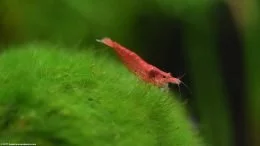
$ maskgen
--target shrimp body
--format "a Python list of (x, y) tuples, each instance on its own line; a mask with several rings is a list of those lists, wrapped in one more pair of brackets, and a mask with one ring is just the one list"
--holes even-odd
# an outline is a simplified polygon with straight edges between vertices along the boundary
[(109, 38), (104, 38), (102, 39), (97, 41), (102, 43), (114, 49), (114, 50), (117, 54), (121, 60), (128, 69), (130, 71), (136, 75), (138, 77), (144, 81), (148, 83), (151, 83), (159, 87), (163, 87), (168, 85), (168, 83), (171, 83), (179, 85), (181, 83), (180, 79), (172, 77), (170, 73), (167, 73), (148, 63), (135, 53), (129, 50), (123, 46), (118, 43), (113, 41)]

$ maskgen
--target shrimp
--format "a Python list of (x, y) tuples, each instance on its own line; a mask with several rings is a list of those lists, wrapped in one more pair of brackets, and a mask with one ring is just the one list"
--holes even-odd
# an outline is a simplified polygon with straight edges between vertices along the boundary
[(106, 45), (112, 48), (117, 54), (123, 63), (128, 69), (129, 71), (133, 73), (140, 79), (146, 82), (146, 83), (150, 83), (156, 86), (161, 87), (168, 87), (169, 82), (170, 83), (177, 84), (178, 86), (183, 82), (178, 78), (173, 77), (170, 73), (165, 72), (154, 66), (148, 63), (134, 52), (131, 51), (118, 43), (114, 41), (109, 38), (106, 37), (100, 40), (97, 39), (97, 41)]

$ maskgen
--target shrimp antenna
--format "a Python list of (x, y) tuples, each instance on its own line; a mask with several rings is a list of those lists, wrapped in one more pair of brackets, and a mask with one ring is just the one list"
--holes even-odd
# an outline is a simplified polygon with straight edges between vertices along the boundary
[[(191, 94), (192, 94), (192, 92), (190, 88), (189, 89), (189, 85), (188, 87), (184, 82), (181, 81), (181, 85), (182, 84), (188, 89)], [(186, 74), (185, 72), (182, 76), (178, 77), (178, 79), (179, 79), (183, 78)], [(179, 84), (178, 87), (180, 88)], [(180, 92), (180, 89), (179, 90)]]
[(177, 78), (180, 79), (181, 79), (187, 74), (185, 73), (179, 77)]
[(189, 89), (189, 85), (188, 87), (184, 82), (181, 81), (181, 85), (182, 84), (188, 89), (191, 94), (192, 94), (192, 92), (190, 88)]
[(102, 39), (96, 39), (96, 41), (102, 43)]

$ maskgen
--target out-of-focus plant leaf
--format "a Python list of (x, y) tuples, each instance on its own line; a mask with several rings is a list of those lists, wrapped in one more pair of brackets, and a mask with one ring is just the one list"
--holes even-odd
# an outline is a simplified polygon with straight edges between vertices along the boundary
[(245, 6), (244, 4), (243, 15), (244, 31), (243, 31), (245, 35), (245, 50), (247, 81), (247, 85), (248, 101), (247, 105), (248, 109), (247, 110), (248, 112), (250, 125), (247, 127), (250, 127), (252, 137), (249, 138), (254, 146), (260, 145), (260, 141), (259, 137), (260, 133), (260, 82), (260, 56), (259, 58), (260, 50), (260, 40), (259, 42), (260, 34), (260, 28), (259, 1), (254, 0), (250, 0)]
[(200, 121), (200, 127), (204, 136), (205, 136), (209, 143), (215, 146), (231, 146), (233, 142), (232, 127), (231, 125), (230, 112), (228, 108), (226, 96), (226, 89), (223, 84), (222, 79), (216, 47), (215, 36), (214, 20), (210, 19), (210, 6), (205, 6), (202, 10), (198, 11), (194, 11), (186, 22), (185, 27), (186, 32), (184, 37), (186, 48), (186, 53), (188, 58), (191, 71), (192, 83), (194, 91), (194, 94), (199, 111)]

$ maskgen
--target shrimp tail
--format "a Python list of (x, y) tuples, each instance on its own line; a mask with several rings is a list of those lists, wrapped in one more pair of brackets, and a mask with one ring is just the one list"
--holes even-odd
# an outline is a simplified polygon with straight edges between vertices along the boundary
[(115, 46), (115, 42), (113, 42), (110, 38), (106, 37), (105, 37), (101, 39), (96, 39), (96, 41), (104, 44), (108, 46), (113, 48)]

